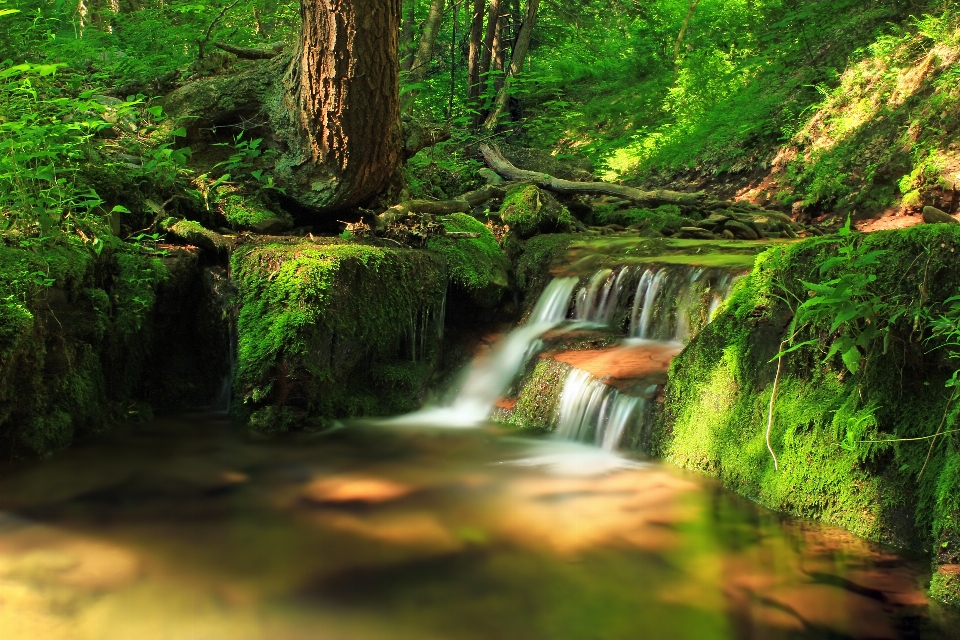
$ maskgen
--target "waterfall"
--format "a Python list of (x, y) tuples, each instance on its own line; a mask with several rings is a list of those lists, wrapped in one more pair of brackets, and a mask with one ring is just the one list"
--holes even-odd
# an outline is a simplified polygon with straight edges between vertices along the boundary
[[(576, 298), (576, 318), (581, 321), (606, 325), (615, 329), (623, 328), (630, 339), (626, 343), (642, 349), (645, 343), (684, 343), (712, 319), (713, 313), (728, 296), (737, 275), (722, 269), (672, 265), (658, 265), (640, 269), (603, 269), (595, 273), (578, 292)], [(607, 450), (615, 450), (641, 431), (648, 423), (656, 386), (647, 389), (638, 397), (624, 393), (587, 371), (573, 368), (565, 379), (557, 408), (557, 438), (593, 444)]]
[(556, 436), (560, 439), (594, 443), (604, 449), (612, 451), (619, 447), (627, 430), (642, 426), (647, 417), (649, 400), (624, 394), (585, 371), (573, 369), (567, 377), (562, 391), (558, 410), (559, 420)]
[(565, 320), (577, 278), (554, 278), (543, 292), (526, 323), (512, 331), (495, 345), (489, 355), (474, 360), (468, 368), (458, 393), (447, 406), (426, 409), (390, 420), (391, 424), (429, 424), (437, 426), (464, 427), (476, 426), (486, 420), (492, 411), (494, 404), (509, 387), (514, 378), (535, 350), (536, 343), (542, 335)]

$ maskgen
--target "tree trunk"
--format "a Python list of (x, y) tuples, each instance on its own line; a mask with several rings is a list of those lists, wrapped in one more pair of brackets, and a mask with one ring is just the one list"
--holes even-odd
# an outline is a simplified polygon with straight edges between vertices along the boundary
[(425, 22), (416, 54), (414, 58), (410, 74), (410, 81), (414, 84), (422, 82), (425, 77), (433, 58), (434, 48), (441, 24), (446, 0), (431, 0), (428, 16)]
[(416, 0), (408, 0), (408, 6), (403, 16), (402, 30), (401, 70), (407, 72), (412, 70), (415, 44), (416, 4)]
[[(487, 15), (487, 23), (480, 55), (478, 96), (484, 96), (488, 91), (491, 84), (490, 74), (495, 54), (494, 49), (498, 41), (498, 33), (500, 26), (501, 0), (489, 0)], [(483, 113), (478, 113), (473, 125), (478, 126), (483, 122)]]
[(513, 79), (522, 72), (524, 61), (528, 52), (533, 30), (536, 22), (539, 6), (539, 0), (528, 0), (527, 10), (522, 24), (516, 39), (510, 66), (506, 75), (503, 86), (499, 91), (493, 108), (487, 118), (484, 125), (486, 129), (491, 130), (495, 128), (500, 117), (506, 109), (510, 96), (510, 86)]
[(302, 204), (323, 211), (333, 211), (365, 204), (388, 187), (401, 163), (401, 138), (399, 114), (398, 41), (402, 0), (301, 0), (302, 27), (295, 52), (283, 80), (283, 98), (278, 109), (274, 109), (274, 130), (281, 147), (286, 147), (277, 164), (277, 174), (281, 181), (294, 187), (287, 192)]
[(468, 87), (467, 96), (469, 102), (475, 102), (480, 95), (481, 85), (480, 81), (481, 65), (481, 54), (483, 43), (484, 0), (474, 0), (470, 36), (468, 58)]
[(691, 0), (687, 15), (683, 23), (674, 47), (673, 56), (673, 61), (675, 68), (675, 80), (676, 78), (676, 66), (678, 62), (682, 44), (690, 23), (700, 0)]

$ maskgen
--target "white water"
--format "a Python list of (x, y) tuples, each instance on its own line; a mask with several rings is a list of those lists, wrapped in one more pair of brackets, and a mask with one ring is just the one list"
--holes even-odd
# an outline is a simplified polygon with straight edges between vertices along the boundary
[(470, 427), (477, 426), (486, 420), (492, 411), (495, 403), (503, 394), (534, 350), (536, 341), (544, 334), (565, 320), (577, 278), (555, 278), (547, 287), (537, 303), (527, 323), (514, 330), (495, 344), (490, 354), (482, 358), (475, 359), (468, 368), (456, 397), (446, 406), (428, 408), (389, 420), (390, 424), (409, 424), (451, 427)]
[(591, 442), (605, 450), (612, 451), (618, 449), (628, 427), (635, 427), (646, 418), (648, 401), (643, 398), (626, 395), (583, 370), (573, 369), (567, 377), (562, 391), (558, 410), (559, 420), (556, 435), (559, 439)]

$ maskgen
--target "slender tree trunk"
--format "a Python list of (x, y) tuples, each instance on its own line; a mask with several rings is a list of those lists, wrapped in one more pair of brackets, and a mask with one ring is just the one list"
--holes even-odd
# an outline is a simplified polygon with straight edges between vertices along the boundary
[(468, 56), (468, 89), (467, 93), (468, 101), (472, 103), (479, 97), (481, 90), (480, 76), (481, 70), (481, 53), (483, 45), (484, 0), (474, 0), (473, 7)]
[(431, 0), (428, 16), (425, 22), (418, 47), (410, 74), (410, 78), (413, 83), (421, 82), (425, 77), (433, 57), (435, 43), (441, 24), (446, 0)]
[(490, 131), (495, 128), (500, 117), (506, 109), (510, 98), (511, 81), (522, 72), (524, 61), (528, 52), (533, 30), (535, 26), (539, 7), (539, 0), (528, 0), (526, 14), (517, 36), (510, 65), (505, 78), (503, 87), (499, 91), (494, 105), (483, 126)]
[(401, 69), (406, 72), (410, 71), (413, 65), (413, 61), (415, 45), (416, 8), (417, 0), (408, 0), (408, 4), (403, 16), (402, 31)]
[(676, 77), (676, 65), (677, 65), (682, 44), (690, 23), (700, 0), (691, 0), (687, 15), (683, 23), (674, 47), (673, 57), (673, 61), (675, 68), (675, 79)]
[(399, 113), (398, 40), (402, 0), (301, 0), (302, 27), (296, 49), (283, 79), (283, 102), (273, 112), (278, 144), (286, 149), (277, 164), (278, 177), (293, 188), (287, 192), (303, 204), (322, 211), (333, 211), (365, 204), (388, 187), (401, 163), (401, 139)]

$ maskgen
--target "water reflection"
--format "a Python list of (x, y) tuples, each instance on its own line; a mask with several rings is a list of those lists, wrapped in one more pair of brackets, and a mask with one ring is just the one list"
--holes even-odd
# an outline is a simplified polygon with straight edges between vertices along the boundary
[(178, 639), (581, 638), (946, 638), (957, 621), (928, 604), (923, 594), (923, 567), (833, 529), (780, 518), (717, 488), (714, 484), (657, 463), (637, 461), (573, 443), (516, 439), (492, 429), (428, 431), (352, 426), (322, 437), (256, 442), (236, 433), (223, 421), (199, 417), (160, 420), (46, 460), (0, 468), (0, 637), (36, 639)]

